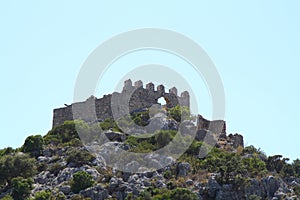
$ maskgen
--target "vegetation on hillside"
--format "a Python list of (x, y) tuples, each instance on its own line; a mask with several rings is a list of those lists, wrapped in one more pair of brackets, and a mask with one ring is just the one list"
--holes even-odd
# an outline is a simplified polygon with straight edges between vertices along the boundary
[[(198, 199), (197, 195), (189, 190), (186, 182), (176, 175), (177, 164), (183, 162), (188, 162), (191, 166), (188, 178), (202, 182), (207, 181), (207, 175), (215, 172), (217, 181), (221, 184), (231, 184), (238, 189), (251, 178), (259, 178), (271, 173), (282, 178), (291, 177), (296, 177), (300, 178), (300, 160), (298, 159), (292, 162), (280, 155), (266, 156), (264, 152), (252, 146), (230, 150), (225, 150), (210, 146), (200, 141), (192, 141), (190, 146), (178, 161), (176, 165), (172, 166), (164, 172), (164, 176), (168, 181), (167, 187), (158, 189), (152, 186), (148, 187), (139, 197), (128, 195), (126, 199)], [(94, 124), (88, 124), (82, 121), (67, 121), (62, 125), (50, 130), (45, 136), (37, 135), (30, 136), (25, 140), (24, 144), (21, 148), (15, 149), (9, 147), (0, 150), (0, 194), (6, 191), (7, 195), (1, 199), (19, 199), (64, 199), (63, 195), (54, 197), (50, 191), (42, 191), (30, 196), (33, 186), (33, 177), (38, 173), (46, 170), (55, 175), (57, 175), (64, 167), (55, 162), (61, 159), (58, 154), (49, 165), (37, 162), (37, 158), (42, 155), (45, 149), (61, 148), (64, 149), (66, 154), (65, 159), (67, 163), (76, 166), (91, 165), (96, 157), (86, 150), (82, 150), (83, 145), (80, 140), (77, 131), (79, 127), (82, 130), (91, 138), (98, 138), (99, 134), (103, 134), (102, 130), (111, 130), (121, 132), (116, 122), (110, 119), (108, 119), (102, 122)], [(149, 137), (143, 138), (128, 136), (124, 143), (130, 146), (129, 151), (142, 153), (154, 151), (163, 147), (173, 140), (178, 131), (171, 130), (162, 130), (154, 133)], [(97, 183), (90, 175), (85, 172), (78, 172), (74, 174), (70, 184), (72, 192), (77, 193)], [(168, 111), (168, 116), (180, 123), (182, 115), (187, 119), (191, 119), (189, 111), (184, 108), (176, 107)], [(133, 122), (140, 126), (147, 125), (149, 118), (149, 112), (143, 111), (131, 115)], [(199, 158), (198, 155), (201, 147), (208, 150), (212, 148), (209, 154), (204, 158)], [(178, 143), (178, 148), (181, 148), (180, 142), (191, 142), (192, 138), (184, 135)], [(300, 194), (300, 188), (296, 185), (294, 188), (295, 193)], [(104, 181), (109, 172), (98, 171), (104, 174)], [(119, 123), (127, 123), (125, 119), (121, 119)], [(80, 195), (75, 198), (81, 199)]]

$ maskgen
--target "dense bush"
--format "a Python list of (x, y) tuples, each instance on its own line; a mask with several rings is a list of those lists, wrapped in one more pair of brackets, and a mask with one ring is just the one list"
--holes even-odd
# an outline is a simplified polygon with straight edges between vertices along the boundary
[(282, 155), (275, 155), (273, 156), (269, 156), (267, 162), (267, 169), (270, 171), (276, 171), (278, 173), (281, 171), (286, 163), (287, 160), (288, 162), (288, 159), (284, 158), (282, 158)]
[(68, 153), (68, 157), (66, 159), (69, 165), (71, 163), (77, 166), (81, 166), (85, 164), (90, 164), (95, 158), (91, 153), (85, 150), (73, 149), (69, 152)]
[(30, 196), (31, 191), (33, 188), (33, 183), (34, 183), (32, 178), (25, 179), (22, 177), (17, 177), (12, 179), (12, 188), (13, 186), (12, 197), (15, 199), (13, 200), (18, 200), (25, 199)]
[(39, 191), (41, 192), (37, 192), (34, 197), (34, 200), (54, 200), (55, 198), (50, 191)]
[(282, 155), (276, 155), (272, 156), (269, 156), (266, 162), (267, 168), (270, 171), (274, 171), (278, 173), (282, 177), (286, 177), (295, 176), (299, 177), (300, 173), (299, 175), (300, 164), (299, 160), (295, 160), (292, 164), (288, 163), (289, 159), (287, 158), (283, 158)]
[(192, 173), (196, 174), (198, 172), (204, 169), (208, 170), (210, 172), (219, 174), (217, 178), (218, 182), (222, 184), (226, 184), (230, 183), (237, 186), (243, 183), (247, 177), (253, 177), (265, 175), (267, 171), (265, 162), (254, 156), (249, 158), (242, 158), (239, 154), (222, 150), (215, 148), (213, 148), (211, 152), (206, 157), (202, 159), (198, 159), (193, 156), (197, 151), (193, 150), (199, 148), (200, 144), (193, 142), (191, 146), (187, 152), (190, 154), (184, 154), (180, 159), (180, 161), (190, 162), (192, 169)]
[(180, 200), (178, 199), (191, 200), (198, 200), (198, 196), (196, 194), (192, 192), (188, 189), (184, 188), (176, 188), (176, 189), (170, 192), (170, 198), (168, 199), (176, 199)]
[(255, 155), (264, 154), (261, 150), (256, 148), (252, 145), (248, 146), (247, 146), (242, 150), (242, 154), (244, 155), (248, 154)]
[(36, 136), (31, 136), (27, 137), (24, 144), (21, 149), (23, 152), (28, 153), (32, 156), (36, 157), (40, 155), (42, 151), (43, 147), (43, 137), (40, 135), (34, 135)]
[(89, 174), (88, 173), (83, 171), (76, 172), (78, 173), (73, 174), (73, 178), (71, 182), (71, 188), (72, 192), (76, 193), (80, 192), (80, 191), (92, 186), (94, 183), (93, 177)]
[(15, 152), (15, 150), (13, 148), (9, 147), (5, 148), (0, 150), (0, 158), (2, 156), (11, 154)]
[(61, 164), (57, 162), (55, 163), (51, 164), (53, 165), (48, 166), (47, 170), (51, 173), (55, 175), (56, 176), (57, 176), (59, 172), (63, 169), (64, 169), (64, 166)]
[(214, 149), (203, 161), (203, 167), (207, 169), (211, 172), (219, 172), (221, 176), (217, 177), (219, 183), (226, 184), (230, 183), (233, 184), (238, 184), (241, 182), (246, 171), (242, 162), (241, 161), (241, 157), (235, 153), (231, 153)]
[(34, 158), (30, 158), (27, 154), (18, 153), (14, 155), (7, 155), (0, 158), (0, 185), (6, 183), (10, 184), (12, 179), (19, 176), (26, 178), (31, 177), (36, 173), (36, 161)]
[(125, 142), (131, 146), (132, 146), (131, 151), (141, 153), (154, 151), (161, 148), (165, 146), (171, 141), (177, 133), (177, 131), (167, 130), (161, 130), (152, 135), (149, 134), (149, 138), (146, 134), (141, 135), (144, 137), (129, 136), (126, 140)]
[(75, 123), (79, 124), (83, 124), (84, 127), (85, 123), (82, 121), (74, 120), (76, 121), (65, 121), (64, 124), (54, 128), (55, 129), (50, 130), (44, 138), (45, 143), (48, 144), (53, 144), (57, 145), (69, 142), (73, 139), (76, 138), (80, 139), (77, 132)]
[(186, 151), (187, 154), (195, 156), (199, 156), (200, 150), (201, 148), (202, 153), (206, 155), (207, 155), (212, 148), (211, 146), (206, 143), (202, 141), (198, 141), (194, 140)]
[(246, 158), (242, 159), (242, 162), (245, 168), (248, 175), (251, 176), (260, 176), (264, 175), (267, 171), (266, 165), (263, 161), (256, 157), (252, 157), (254, 158)]
[(155, 135), (155, 139), (157, 146), (158, 150), (159, 149), (165, 146), (173, 139), (177, 132), (178, 131), (170, 131), (166, 130), (162, 130), (160, 131), (156, 134)]

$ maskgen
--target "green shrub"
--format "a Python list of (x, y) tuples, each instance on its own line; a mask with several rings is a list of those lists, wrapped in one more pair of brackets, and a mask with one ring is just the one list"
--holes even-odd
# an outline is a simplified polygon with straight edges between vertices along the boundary
[(77, 166), (81, 166), (85, 164), (88, 164), (96, 158), (89, 152), (85, 150), (73, 149), (68, 154), (68, 156), (66, 160), (68, 163), (69, 164), (71, 163)]
[(185, 121), (183, 120), (188, 120), (192, 118), (190, 114), (189, 108), (187, 107), (181, 107), (178, 105), (174, 107), (169, 109), (168, 111), (168, 115), (172, 118), (178, 122)]
[(267, 171), (266, 165), (263, 161), (256, 157), (252, 158), (246, 158), (242, 159), (242, 161), (249, 175), (255, 176), (258, 175), (264, 175)]
[(82, 147), (83, 145), (82, 141), (80, 139), (76, 138), (75, 138), (70, 141), (63, 144), (63, 146), (76, 147)]
[(50, 166), (48, 167), (48, 171), (56, 176), (58, 175), (58, 173), (65, 167), (63, 165), (57, 162), (55, 163), (54, 163)]
[(65, 197), (64, 193), (60, 192), (57, 194), (56, 193), (55, 200), (66, 200), (66, 195)]
[(172, 191), (170, 195), (170, 199), (176, 199), (180, 200), (178, 199), (191, 200), (198, 200), (198, 196), (194, 193), (189, 190), (190, 189), (182, 188), (176, 188), (176, 189)]
[(79, 120), (76, 120), (72, 121), (65, 121), (64, 124), (61, 125), (56, 127), (48, 132), (46, 136), (44, 136), (45, 145), (46, 144), (53, 144), (57, 145), (69, 142), (74, 139), (76, 138), (80, 139), (78, 135), (77, 130), (76, 128), (81, 127), (87, 127), (87, 124), (83, 121)]
[(294, 169), (296, 176), (300, 177), (300, 159), (297, 159), (293, 161), (292, 165)]
[(93, 177), (89, 174), (88, 173), (83, 171), (76, 172), (78, 173), (73, 174), (73, 178), (71, 182), (71, 190), (75, 193), (81, 192), (80, 191), (92, 186), (94, 183)]
[(8, 194), (9, 195), (7, 195), (0, 199), (3, 200), (14, 200), (12, 196)]
[(203, 161), (202, 163), (202, 167), (206, 169), (210, 172), (219, 172), (220, 176), (217, 177), (217, 181), (222, 184), (233, 184), (236, 186), (243, 183), (244, 179), (244, 175), (245, 175), (247, 171), (242, 161), (241, 156), (235, 153), (232, 153), (224, 151), (214, 148)]
[(207, 155), (212, 148), (211, 146), (204, 142), (200, 141), (198, 141), (194, 140), (186, 151), (187, 154), (195, 156), (199, 156), (200, 148), (202, 152), (202, 153), (206, 155)]
[(242, 153), (243, 155), (248, 154), (253, 154), (251, 155), (260, 154), (263, 152), (261, 150), (256, 148), (252, 145), (248, 146), (247, 146), (243, 149)]
[(144, 153), (154, 151), (163, 147), (169, 143), (174, 137), (177, 133), (177, 131), (167, 130), (160, 130), (162, 131), (158, 131), (156, 134), (152, 135), (149, 134), (149, 136), (148, 138), (146, 134), (141, 135), (144, 137), (131, 136), (127, 137), (125, 143), (128, 144), (134, 148), (132, 148), (129, 150), (133, 152)]
[(105, 130), (114, 129), (112, 130), (116, 131), (120, 132), (121, 131), (114, 120), (109, 118), (110, 119), (106, 119), (105, 121), (99, 123), (102, 130)]
[(32, 156), (36, 157), (40, 155), (42, 155), (41, 154), (43, 147), (43, 137), (40, 135), (34, 135), (36, 136), (31, 136), (27, 137), (24, 144), (21, 149), (23, 152), (28, 153)]
[(47, 167), (48, 164), (45, 162), (38, 162), (37, 165), (37, 171), (39, 172), (46, 171)]
[(284, 170), (284, 168), (287, 164), (288, 158), (283, 158), (283, 156), (281, 155), (273, 155), (275, 156), (270, 156), (268, 157), (266, 165), (267, 165), (267, 169), (270, 171), (277, 171), (275, 172), (280, 173), (283, 168)]
[(145, 126), (149, 124), (149, 118), (150, 120), (149, 111), (148, 109), (147, 111), (137, 112), (132, 113), (131, 117), (135, 124), (139, 126)]
[(162, 130), (160, 131), (156, 134), (155, 135), (155, 139), (157, 146), (158, 150), (159, 149), (167, 145), (173, 139), (177, 132), (178, 131)]
[(5, 148), (0, 150), (0, 158), (2, 156), (11, 154), (15, 152), (15, 150), (13, 148), (9, 147)]
[(18, 153), (14, 155), (7, 155), (0, 158), (0, 185), (3, 184), (7, 183), (10, 185), (12, 179), (19, 176), (26, 178), (31, 177), (36, 173), (36, 160), (33, 158), (31, 158), (27, 155)]
[(39, 191), (41, 192), (37, 192), (34, 197), (34, 200), (52, 200), (56, 199), (54, 197), (50, 191)]
[(26, 199), (30, 195), (31, 191), (33, 188), (33, 183), (34, 183), (32, 178), (25, 179), (22, 177), (17, 177), (12, 179), (12, 185), (13, 189), (12, 194), (13, 198), (16, 200)]
[(165, 179), (171, 179), (173, 176), (172, 172), (169, 170), (168, 170), (164, 172), (163, 175)]
[(299, 196), (300, 196), (300, 186), (294, 186), (293, 191), (294, 189), (294, 193)]

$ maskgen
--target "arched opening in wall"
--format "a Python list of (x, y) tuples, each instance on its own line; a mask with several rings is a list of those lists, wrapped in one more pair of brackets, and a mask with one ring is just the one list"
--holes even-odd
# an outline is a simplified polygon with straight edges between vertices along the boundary
[(162, 105), (162, 106), (167, 104), (167, 103), (164, 97), (160, 97), (157, 101), (158, 103)]

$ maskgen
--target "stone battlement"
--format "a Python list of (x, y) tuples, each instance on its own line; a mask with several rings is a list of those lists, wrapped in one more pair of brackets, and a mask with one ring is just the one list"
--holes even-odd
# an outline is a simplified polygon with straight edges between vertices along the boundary
[[(185, 106), (189, 108), (190, 106), (190, 97), (187, 91), (182, 92), (180, 96), (177, 95), (177, 91), (176, 87), (171, 88), (168, 93), (165, 91), (165, 87), (162, 85), (158, 85), (155, 91), (154, 83), (148, 83), (144, 89), (142, 80), (136, 81), (133, 85), (131, 80), (129, 79), (124, 82), (123, 89), (121, 93), (115, 92), (113, 94), (105, 95), (101, 98), (97, 98), (92, 96), (85, 101), (81, 102), (74, 103), (65, 107), (54, 109), (53, 114), (53, 127), (59, 126), (68, 120), (81, 119), (88, 122), (92, 122), (95, 121), (95, 114), (98, 121), (104, 120), (108, 118), (113, 118), (112, 109), (112, 98), (114, 103), (119, 104), (118, 109), (122, 110), (126, 110), (126, 107), (129, 107), (129, 112), (141, 109), (148, 108), (155, 104), (159, 104), (157, 99), (163, 98), (165, 99), (167, 108), (171, 108), (177, 105)], [(73, 113), (75, 109), (75, 113)]]

